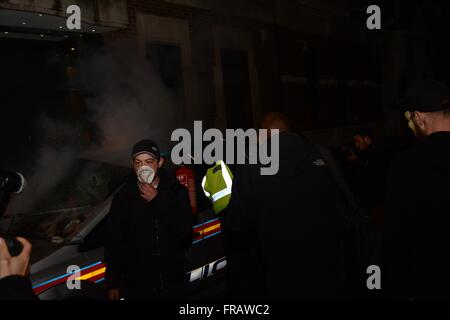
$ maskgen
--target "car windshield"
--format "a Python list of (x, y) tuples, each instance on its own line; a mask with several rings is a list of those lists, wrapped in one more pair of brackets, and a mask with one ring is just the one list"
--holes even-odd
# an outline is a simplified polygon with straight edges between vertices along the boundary
[[(55, 238), (63, 239), (73, 232), (79, 224), (83, 222), (94, 208), (103, 202), (120, 187), (130, 172), (129, 168), (88, 160), (78, 159), (70, 167), (67, 175), (56, 184), (26, 212), (11, 212), (0, 219), (0, 233), (17, 236), (21, 235), (31, 239), (51, 240)], [(16, 195), (16, 202), (20, 200), (23, 195)], [(31, 193), (35, 190), (25, 190)]]

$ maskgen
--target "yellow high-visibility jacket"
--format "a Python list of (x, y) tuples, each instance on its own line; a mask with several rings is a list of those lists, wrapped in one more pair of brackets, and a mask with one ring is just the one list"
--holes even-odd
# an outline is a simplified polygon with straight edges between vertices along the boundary
[(202, 187), (205, 194), (213, 203), (213, 211), (217, 214), (227, 207), (231, 197), (232, 189), (232, 184), (233, 176), (230, 170), (223, 160), (221, 160), (216, 162), (215, 166), (207, 170), (207, 172), (202, 181)]

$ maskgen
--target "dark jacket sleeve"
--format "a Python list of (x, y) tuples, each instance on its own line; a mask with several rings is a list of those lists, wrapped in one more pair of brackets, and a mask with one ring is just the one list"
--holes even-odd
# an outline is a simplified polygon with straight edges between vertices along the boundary
[(389, 297), (403, 299), (408, 298), (409, 290), (409, 271), (410, 260), (409, 258), (411, 234), (411, 219), (414, 215), (415, 208), (412, 202), (414, 195), (415, 197), (414, 185), (411, 181), (409, 175), (414, 170), (405, 158), (397, 158), (393, 163), (388, 174), (386, 200), (386, 210), (384, 220), (385, 227), (383, 237), (384, 265), (386, 284), (385, 288)]
[(107, 228), (108, 232), (105, 240), (105, 254), (106, 274), (105, 281), (107, 289), (117, 289), (121, 288), (122, 265), (123, 261), (122, 257), (124, 241), (124, 225), (122, 219), (125, 206), (120, 193), (113, 198), (110, 211), (108, 215)]
[(22, 276), (18, 276), (10, 276), (0, 279), (0, 300), (39, 300), (39, 298), (34, 294), (30, 280), (27, 278)]
[(160, 216), (161, 223), (165, 225), (173, 234), (174, 237), (178, 240), (181, 247), (187, 248), (191, 245), (193, 236), (192, 232), (193, 222), (193, 216), (189, 200), (188, 193), (185, 187), (180, 184), (176, 179), (172, 185), (169, 192), (160, 192), (154, 200), (155, 201), (154, 205), (161, 208), (158, 212), (163, 212), (167, 213)]
[(252, 172), (257, 169), (255, 166), (247, 165), (243, 165), (241, 166), (237, 166), (234, 174), (231, 200), (224, 214), (224, 224), (226, 228), (233, 231), (242, 233), (247, 231), (251, 226), (251, 213), (255, 210), (251, 210), (252, 195), (251, 194), (252, 188), (255, 188), (252, 181)]

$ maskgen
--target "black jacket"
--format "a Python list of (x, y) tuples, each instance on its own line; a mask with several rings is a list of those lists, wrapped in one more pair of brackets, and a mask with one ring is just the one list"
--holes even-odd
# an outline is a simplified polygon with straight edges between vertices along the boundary
[(25, 277), (21, 276), (11, 276), (0, 279), (0, 300), (39, 300), (37, 296), (33, 292), (31, 283), (29, 279)]
[(184, 278), (184, 254), (192, 241), (192, 233), (193, 219), (189, 203), (187, 191), (178, 181), (175, 176), (171, 176), (164, 169), (159, 169), (160, 182), (158, 188), (158, 195), (150, 202), (146, 202), (140, 195), (137, 178), (134, 172), (124, 186), (114, 197), (109, 215), (109, 233), (105, 248), (106, 276), (107, 287), (111, 289), (116, 288), (138, 290), (157, 295), (183, 282)]
[(352, 188), (359, 204), (365, 208), (373, 208), (382, 206), (384, 199), (387, 173), (388, 173), (391, 158), (388, 149), (381, 144), (375, 142), (370, 146), (368, 150), (361, 153), (356, 161), (350, 165), (350, 180), (353, 184)]
[(450, 132), (439, 132), (431, 135), (400, 155), (393, 161), (388, 178), (386, 203), (384, 243), (385, 266), (384, 271), (388, 292), (393, 298), (450, 298), (450, 278), (448, 274), (450, 267), (449, 249), (450, 241)]
[[(340, 238), (343, 222), (341, 214), (344, 201), (338, 188), (321, 156), (312, 144), (300, 136), (284, 132), (280, 137), (280, 163), (278, 174), (271, 176), (260, 176), (260, 166), (243, 166), (238, 168), (233, 183), (232, 197), (225, 218), (225, 227), (236, 232), (243, 232), (255, 236), (263, 275), (260, 281), (265, 286), (265, 297), (278, 299), (321, 298), (334, 298), (342, 296), (343, 284), (343, 261), (341, 253)], [(251, 276), (255, 269), (249, 268), (246, 272)]]

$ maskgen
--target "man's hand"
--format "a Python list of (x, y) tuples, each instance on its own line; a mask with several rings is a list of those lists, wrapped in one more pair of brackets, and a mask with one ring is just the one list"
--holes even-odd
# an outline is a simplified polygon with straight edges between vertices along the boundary
[(26, 239), (18, 237), (17, 240), (24, 246), (19, 256), (11, 257), (4, 239), (0, 238), (0, 279), (10, 276), (15, 275), (27, 276), (29, 272), (30, 268), (30, 258), (31, 250), (32, 246)]
[(107, 299), (110, 300), (120, 300), (120, 290), (118, 289), (110, 289), (109, 291), (108, 289), (107, 295)]
[(145, 199), (148, 202), (152, 201), (157, 195), (158, 193), (157, 189), (152, 185), (139, 183), (139, 185), (141, 197)]

